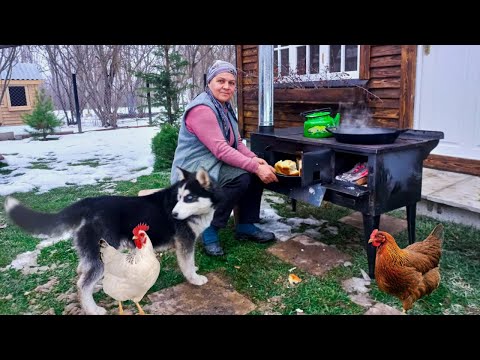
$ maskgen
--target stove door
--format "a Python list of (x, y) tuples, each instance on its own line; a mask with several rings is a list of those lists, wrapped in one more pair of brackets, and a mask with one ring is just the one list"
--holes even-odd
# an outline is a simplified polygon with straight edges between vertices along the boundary
[(303, 153), (302, 177), (302, 186), (308, 186), (315, 183), (328, 184), (333, 182), (333, 165), (334, 158), (332, 149), (322, 149)]

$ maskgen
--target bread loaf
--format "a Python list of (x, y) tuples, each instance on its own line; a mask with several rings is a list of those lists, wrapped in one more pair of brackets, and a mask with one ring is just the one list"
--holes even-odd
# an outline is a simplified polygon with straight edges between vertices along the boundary
[(299, 176), (299, 171), (297, 170), (297, 166), (295, 161), (289, 160), (283, 160), (276, 162), (274, 167), (277, 173), (285, 175), (294, 176)]

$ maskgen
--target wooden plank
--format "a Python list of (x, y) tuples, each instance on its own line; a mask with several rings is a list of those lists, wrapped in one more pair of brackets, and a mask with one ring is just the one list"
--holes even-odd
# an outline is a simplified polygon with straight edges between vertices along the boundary
[(236, 50), (236, 67), (241, 70), (238, 71), (237, 80), (237, 91), (238, 123), (240, 135), (242, 135), (244, 131), (243, 129), (244, 121), (244, 97), (243, 90), (244, 86), (243, 81), (244, 81), (243, 62), (243, 54), (242, 56), (243, 50), (242, 45), (236, 45), (235, 52)]
[(400, 55), (401, 53), (401, 45), (373, 45), (375, 46), (371, 46), (371, 57), (376, 57), (392, 55)]
[(382, 100), (378, 100), (368, 101), (367, 103), (370, 108), (400, 108), (400, 100), (398, 99), (380, 99)]
[(256, 75), (254, 76), (258, 76), (258, 62), (253, 62), (255, 63), (247, 63), (243, 64), (243, 71), (252, 73), (251, 74), (251, 76)]
[(254, 63), (258, 62), (258, 56), (254, 55), (256, 56), (251, 55), (253, 56), (245, 56), (243, 62), (244, 64), (249, 63)]
[(279, 111), (275, 111), (274, 114), (274, 120), (275, 122), (280, 121), (297, 121), (302, 123), (303, 125), (304, 120), (305, 120), (303, 116), (300, 115), (300, 113), (293, 114), (291, 113), (287, 113)]
[(373, 108), (372, 107), (371, 112), (372, 117), (381, 118), (387, 118), (391, 119), (392, 118), (398, 119), (399, 117), (399, 109), (397, 108), (384, 109), (380, 108)]
[(417, 50), (417, 45), (404, 45), (402, 48), (402, 74), (400, 88), (401, 92), (400, 103), (400, 125), (404, 128), (413, 128), (414, 97), (415, 93), (416, 66)]
[(377, 78), (396, 77), (400, 78), (401, 76), (401, 67), (382, 67), (380, 68), (375, 68), (371, 69), (370, 74), (370, 79)]
[(369, 126), (381, 127), (398, 128), (399, 128), (398, 121), (398, 119), (394, 119), (376, 118), (372, 118), (369, 123)]
[(249, 49), (258, 48), (258, 45), (242, 45), (243, 49)]
[(245, 118), (246, 117), (258, 117), (258, 111), (252, 111), (244, 110), (243, 114)]
[(480, 176), (480, 161), (478, 160), (460, 158), (447, 156), (437, 155), (432, 155), (431, 153), (423, 163), (425, 167), (434, 168), (434, 169), (450, 171), (468, 174), (476, 176)]
[[(303, 126), (304, 122), (286, 121), (274, 121), (274, 127), (277, 128), (294, 127), (299, 126)], [(253, 123), (249, 124), (245, 124), (245, 130), (246, 132), (257, 131), (258, 129), (258, 123)]]
[(371, 57), (370, 66), (370, 68), (382, 67), (395, 66), (401, 66), (401, 55), (392, 55), (390, 56), (386, 56), (374, 58), (375, 57)]
[(253, 90), (251, 86), (248, 87), (250, 88), (244, 88), (244, 98), (246, 102), (248, 101), (256, 103), (258, 103), (258, 88), (254, 89)]
[(319, 104), (337, 104), (340, 102), (360, 102), (365, 101), (366, 92), (356, 86), (351, 88), (327, 88), (305, 89), (274, 89), (274, 103), (281, 102), (286, 103)]
[(370, 79), (370, 66), (371, 46), (369, 45), (361, 45), (360, 48), (360, 61), (359, 78), (362, 79)]
[(257, 92), (257, 97), (255, 98), (248, 98), (244, 96), (244, 102), (245, 104), (256, 105), (258, 108), (258, 94)]
[(244, 103), (243, 109), (246, 111), (246, 110), (251, 111), (258, 111), (258, 103), (253, 104), (251, 103)]
[(374, 79), (370, 81), (368, 86), (370, 88), (368, 89), (385, 88), (400, 88), (400, 79), (396, 78), (385, 78), (383, 79)]
[(251, 86), (252, 85), (258, 85), (258, 77), (246, 76), (244, 74), (242, 82), (244, 86), (247, 85)]
[(247, 49), (243, 48), (242, 55), (243, 57), (254, 56), (258, 56), (258, 51), (256, 47), (255, 48), (251, 48)]
[(400, 89), (385, 89), (380, 88), (376, 89), (369, 89), (371, 92), (382, 99), (399, 99), (400, 97)]

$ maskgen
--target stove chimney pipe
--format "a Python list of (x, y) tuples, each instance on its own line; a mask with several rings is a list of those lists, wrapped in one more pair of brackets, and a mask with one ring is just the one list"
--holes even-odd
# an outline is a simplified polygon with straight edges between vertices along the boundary
[(273, 45), (259, 45), (258, 52), (259, 50), (259, 102), (259, 122), (258, 131), (261, 133), (274, 133), (273, 110)]

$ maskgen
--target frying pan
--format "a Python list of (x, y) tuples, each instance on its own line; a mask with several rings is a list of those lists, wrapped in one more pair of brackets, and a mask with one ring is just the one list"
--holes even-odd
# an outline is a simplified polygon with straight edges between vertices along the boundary
[(343, 143), (356, 144), (391, 144), (397, 139), (399, 135), (409, 129), (382, 128), (380, 127), (363, 127), (341, 126), (335, 127), (327, 127), (326, 130), (331, 133), (332, 133), (336, 140)]

